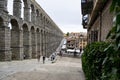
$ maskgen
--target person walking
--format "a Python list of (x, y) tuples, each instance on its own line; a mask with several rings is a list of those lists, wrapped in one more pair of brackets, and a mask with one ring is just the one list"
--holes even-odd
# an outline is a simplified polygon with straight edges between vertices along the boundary
[(43, 56), (43, 65), (45, 62), (45, 56)]
[(77, 53), (75, 49), (74, 54), (74, 56), (75, 58)]
[(61, 49), (60, 51), (60, 55), (62, 58), (62, 54), (63, 56)]
[(80, 46), (80, 55), (82, 51), (82, 46)]

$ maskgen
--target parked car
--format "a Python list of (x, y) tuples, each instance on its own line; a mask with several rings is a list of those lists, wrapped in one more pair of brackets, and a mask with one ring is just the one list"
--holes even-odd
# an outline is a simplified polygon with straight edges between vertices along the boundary
[(72, 53), (76, 52), (78, 55), (80, 52), (80, 50), (78, 49), (67, 49), (67, 53)]

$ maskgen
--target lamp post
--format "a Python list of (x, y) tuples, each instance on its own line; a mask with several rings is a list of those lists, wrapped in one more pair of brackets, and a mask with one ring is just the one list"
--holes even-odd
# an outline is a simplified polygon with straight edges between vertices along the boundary
[(79, 46), (80, 50), (80, 54), (83, 48), (83, 35), (81, 33), (79, 37), (80, 39), (80, 44)]

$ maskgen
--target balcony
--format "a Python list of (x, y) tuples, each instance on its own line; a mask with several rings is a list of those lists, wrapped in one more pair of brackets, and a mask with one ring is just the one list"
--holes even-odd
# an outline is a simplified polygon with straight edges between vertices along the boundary
[(88, 14), (90, 14), (93, 8), (93, 0), (81, 0), (81, 4), (82, 14), (83, 15), (82, 18), (82, 22), (83, 28), (87, 29), (88, 18)]
[(84, 15), (86, 16), (82, 16), (82, 24), (84, 29), (87, 29), (88, 17), (88, 15)]
[(94, 3), (94, 4), (90, 17), (88, 22), (88, 26), (90, 26), (88, 29), (92, 28), (91, 27), (91, 24), (92, 26), (98, 16), (100, 16), (102, 11), (106, 5), (106, 4), (110, 2), (112, 0), (95, 0)]
[(81, 0), (81, 4), (82, 14), (83, 15), (89, 14), (92, 10), (93, 6), (93, 0)]

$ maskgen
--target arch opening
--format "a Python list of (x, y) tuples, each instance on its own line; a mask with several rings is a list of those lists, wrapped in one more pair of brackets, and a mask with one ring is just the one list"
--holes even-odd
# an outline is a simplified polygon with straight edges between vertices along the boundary
[(18, 20), (12, 19), (10, 20), (11, 30), (11, 46), (12, 56), (12, 60), (16, 60), (20, 59), (19, 47), (20, 43), (20, 36), (19, 25), (17, 21)]
[(31, 56), (30, 49), (29, 38), (30, 34), (28, 30), (28, 25), (27, 24), (23, 24), (22, 29), (23, 27), (23, 51), (24, 49), (23, 54), (24, 58), (23, 56), (24, 59), (29, 59)]
[(37, 35), (37, 56), (41, 55), (40, 52), (40, 31), (38, 27), (36, 31)]
[(36, 58), (37, 55), (36, 50), (36, 38), (35, 29), (33, 25), (31, 28), (31, 37), (32, 49), (32, 58)]

